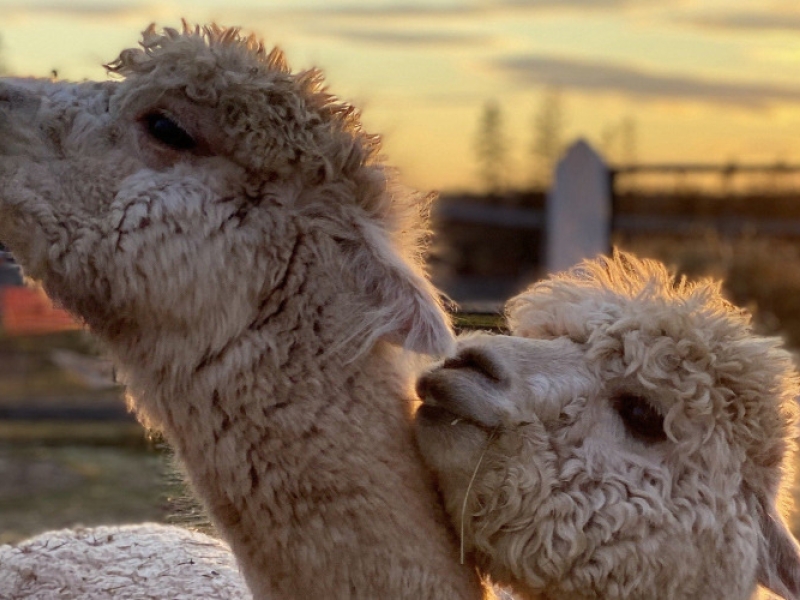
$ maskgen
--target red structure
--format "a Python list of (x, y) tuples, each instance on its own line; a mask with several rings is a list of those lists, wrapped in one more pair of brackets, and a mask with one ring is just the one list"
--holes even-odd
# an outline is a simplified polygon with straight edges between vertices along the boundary
[(5, 334), (10, 336), (42, 334), (79, 329), (83, 327), (65, 311), (54, 306), (52, 302), (41, 289), (18, 286), (0, 287), (0, 314), (2, 314), (2, 324)]

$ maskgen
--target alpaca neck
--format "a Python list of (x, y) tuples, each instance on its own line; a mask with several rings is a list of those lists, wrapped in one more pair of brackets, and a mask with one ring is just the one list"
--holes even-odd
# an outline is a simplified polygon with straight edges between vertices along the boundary
[[(273, 318), (267, 331), (248, 331), (190, 369), (188, 365), (172, 364), (131, 374), (129, 382), (137, 409), (158, 423), (184, 463), (189, 479), (234, 551), (255, 598), (451, 598), (460, 600), (483, 597), (482, 587), (472, 568), (458, 563), (458, 547), (428, 476), (418, 455), (411, 428), (409, 376), (397, 349), (381, 343), (354, 361), (352, 346), (328, 353), (332, 345), (319, 325), (299, 319), (284, 323)], [(268, 342), (291, 335), (292, 343), (275, 344)], [(317, 313), (333, 310), (328, 304)]]

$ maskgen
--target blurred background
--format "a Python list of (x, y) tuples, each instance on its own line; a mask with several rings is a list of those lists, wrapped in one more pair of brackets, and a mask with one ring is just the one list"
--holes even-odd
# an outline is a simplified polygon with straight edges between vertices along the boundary
[[(760, 330), (785, 337), (791, 349), (800, 346), (800, 5), (793, 0), (267, 0), (139, 2), (135, 0), (0, 0), (0, 75), (105, 80), (103, 65), (136, 41), (149, 22), (178, 27), (181, 21), (237, 25), (284, 49), (293, 68), (321, 67), (334, 93), (362, 109), (366, 130), (383, 135), (385, 155), (408, 186), (441, 193), (433, 209), (430, 269), (436, 283), (466, 312), (497, 316), (504, 300), (535, 279), (614, 245), (667, 262), (683, 274), (722, 277), (730, 299), (753, 310)], [(55, 526), (169, 519), (179, 487), (168, 483), (169, 457), (130, 417), (110, 366), (91, 337), (35, 289), (25, 286), (11, 255), (0, 253), (0, 544)]]

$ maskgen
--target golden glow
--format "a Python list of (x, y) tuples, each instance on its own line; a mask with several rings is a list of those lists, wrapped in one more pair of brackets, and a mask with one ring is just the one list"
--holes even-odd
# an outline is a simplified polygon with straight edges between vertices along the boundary
[[(639, 161), (800, 161), (800, 35), (800, 5), (750, 0), (710, 0), (703, 3), (586, 1), (520, 2), (452, 0), (412, 3), (388, 0), (355, 3), (347, 0), (309, 0), (303, 4), (288, 0), (227, 2), (175, 0), (167, 4), (137, 5), (125, 1), (31, 2), (0, 0), (0, 57), (10, 73), (48, 77), (53, 70), (68, 79), (105, 78), (101, 64), (114, 58), (118, 50), (135, 44), (140, 30), (153, 20), (162, 25), (178, 25), (182, 16), (193, 22), (240, 24), (284, 48), (295, 69), (317, 65), (325, 69), (332, 90), (362, 108), (368, 129), (384, 134), (386, 153), (408, 184), (427, 189), (468, 189), (477, 186), (474, 143), (482, 106), (493, 99), (501, 106), (509, 147), (508, 171), (513, 184), (527, 182), (534, 163), (529, 151), (534, 134), (532, 120), (548, 87), (561, 89), (566, 139), (587, 138), (598, 148), (610, 139), (609, 132), (625, 119), (635, 121), (636, 157)], [(624, 158), (609, 144), (610, 160)]]

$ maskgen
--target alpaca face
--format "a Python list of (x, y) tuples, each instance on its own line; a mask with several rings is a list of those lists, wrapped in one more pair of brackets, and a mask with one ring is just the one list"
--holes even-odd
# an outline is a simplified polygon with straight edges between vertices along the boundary
[[(0, 133), (0, 238), (9, 245), (29, 275), (42, 281), (48, 292), (100, 333), (112, 334), (119, 329), (190, 330), (202, 314), (220, 326), (215, 333), (221, 340), (232, 333), (228, 328), (240, 325), (259, 290), (281, 278), (298, 233), (286, 215), (262, 206), (281, 203), (252, 197), (254, 181), (229, 157), (208, 152), (206, 129), (214, 128), (210, 107), (192, 107), (175, 92), (156, 105), (142, 104), (133, 112), (122, 107), (131, 91), (120, 84), (64, 84), (40, 81), (2, 83), (5, 94), (21, 100), (0, 109), (4, 128)], [(234, 278), (233, 264), (263, 277)]]
[(713, 460), (697, 452), (684, 454), (682, 441), (668, 439), (662, 421), (677, 398), (648, 390), (633, 376), (601, 377), (587, 358), (587, 349), (568, 340), (532, 340), (516, 337), (482, 335), (460, 341), (456, 355), (419, 379), (418, 391), (424, 402), (417, 416), (418, 438), (426, 460), (438, 475), (443, 494), (457, 531), (464, 519), (465, 544), (478, 555), (478, 563), (499, 581), (513, 582), (533, 597), (540, 592), (554, 598), (683, 598), (696, 596), (701, 591), (703, 554), (726, 548), (725, 559), (736, 563), (731, 589), (742, 589), (742, 572), (752, 578), (755, 566), (756, 529), (737, 493), (740, 480), (736, 452), (719, 436), (712, 441), (720, 455)]
[[(768, 340), (750, 334), (740, 314), (705, 287), (683, 289), (680, 294), (659, 294), (653, 272), (632, 272), (633, 281), (604, 282), (598, 265), (592, 277), (557, 278), (532, 288), (510, 304), (515, 336), (472, 335), (459, 340), (456, 354), (420, 378), (417, 390), (424, 403), (417, 414), (417, 434), (424, 458), (437, 475), (447, 509), (465, 547), (494, 579), (531, 598), (675, 598), (706, 597), (749, 598), (758, 580), (785, 593), (796, 583), (797, 556), (793, 541), (780, 522), (774, 505), (796, 389), (791, 362)], [(769, 580), (775, 564), (785, 565), (789, 584)], [(764, 538), (774, 534), (777, 550), (764, 548)]]
[(361, 312), (360, 325), (340, 327), (354, 337), (387, 337), (423, 352), (439, 352), (450, 346), (451, 336), (438, 301), (418, 266), (418, 239), (404, 232), (419, 230), (419, 213), (412, 203), (395, 199), (382, 166), (375, 161), (376, 139), (361, 132), (356, 113), (323, 91), (318, 72), (290, 73), (279, 50), (267, 53), (257, 41), (217, 27), (158, 33), (152, 27), (143, 34), (142, 49), (125, 50), (109, 69), (125, 78), (118, 82), (74, 84), (41, 80), (0, 80), (0, 239), (10, 247), (28, 275), (41, 281), (48, 293), (106, 338), (140, 336), (143, 331), (173, 332), (190, 346), (201, 338), (207, 354), (250, 327), (262, 327), (284, 298), (297, 295), (303, 281), (320, 278), (335, 287), (324, 292), (338, 298), (349, 297), (354, 321)]

